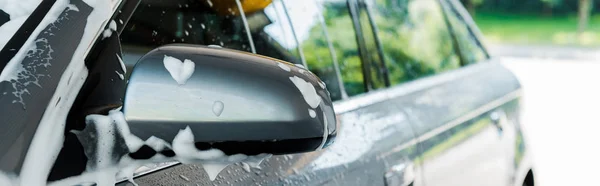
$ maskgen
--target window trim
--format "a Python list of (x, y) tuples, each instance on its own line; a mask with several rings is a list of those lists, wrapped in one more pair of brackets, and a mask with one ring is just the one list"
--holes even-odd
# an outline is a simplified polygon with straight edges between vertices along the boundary
[[(384, 83), (384, 88), (389, 88), (391, 85), (389, 75), (389, 71), (386, 64), (385, 56), (383, 51), (383, 47), (379, 38), (377, 26), (375, 24), (369, 4), (361, 0), (349, 0), (347, 1), (356, 35), (357, 44), (359, 49), (359, 54), (361, 61), (363, 73), (363, 79), (365, 88), (365, 92), (370, 92), (378, 89), (373, 88), (373, 83), (371, 79), (371, 65), (377, 66), (378, 73), (381, 73)], [(362, 28), (367, 29), (371, 29), (375, 43), (377, 52), (380, 58), (379, 62), (375, 61), (371, 61), (367, 54), (367, 46)], [(360, 12), (363, 8), (365, 12), (369, 21), (370, 27), (364, 27), (360, 20)]]
[(370, 4), (365, 2), (361, 0), (361, 4), (365, 7), (358, 7), (360, 8), (364, 8), (367, 14), (369, 21), (370, 26), (373, 33), (373, 36), (376, 44), (378, 55), (379, 55), (381, 59), (379, 69), (378, 69), (382, 75), (384, 79), (384, 83), (385, 87), (390, 87), (390, 84), (389, 71), (386, 64), (387, 64), (385, 58), (384, 50), (378, 35), (379, 31), (373, 17), (372, 16), (372, 8)]
[(298, 52), (303, 66), (308, 69), (309, 68), (306, 61), (302, 47), (300, 44), (299, 40), (292, 21), (291, 17), (288, 12), (288, 8), (290, 8), (286, 5), (285, 0), (279, 0), (284, 10), (283, 10), (285, 14), (287, 20), (290, 25), (293, 37), (296, 43), (297, 49)]
[(347, 0), (348, 7), (350, 12), (350, 14), (355, 32), (355, 36), (357, 43), (359, 56), (360, 56), (363, 75), (363, 84), (365, 93), (375, 90), (372, 87), (370, 70), (370, 61), (366, 57), (366, 46), (363, 35), (362, 30), (362, 26), (359, 19), (358, 4), (358, 0)]
[(468, 63), (463, 55), (463, 52), (456, 35), (455, 30), (451, 23), (450, 22), (448, 13), (449, 15), (447, 4), (442, 1), (444, 0), (438, 0), (438, 4), (440, 7), (442, 12), (443, 18), (451, 38), (452, 38), (453, 46), (455, 53), (459, 55), (458, 56), (460, 62), (460, 66), (463, 67), (467, 65)]
[[(475, 40), (477, 46), (484, 52), (486, 59), (490, 60), (491, 56), (485, 45), (482, 41), (482, 34), (475, 23), (472, 17), (465, 18), (465, 15), (469, 15), (464, 7), (456, 0), (439, 0), (441, 4), (445, 11), (444, 12), (445, 17), (447, 17), (447, 13), (454, 13), (459, 20), (467, 26), (467, 30), (469, 31), (469, 35)], [(448, 23), (449, 26), (452, 27), (452, 25)]]
[[(318, 18), (322, 28), (323, 28), (324, 36), (327, 41), (329, 51), (332, 58), (333, 66), (334, 64), (334, 69), (336, 76), (338, 87), (340, 90), (341, 98), (342, 100), (348, 98), (343, 81), (339, 65), (339, 62), (337, 58), (331, 38), (330, 39), (328, 28), (325, 22), (324, 17), (322, 13), (322, 9), (316, 12), (318, 13)], [(314, 0), (317, 5), (321, 5), (316, 1), (318, 0)], [(319, 6), (319, 8), (324, 8), (321, 6)]]

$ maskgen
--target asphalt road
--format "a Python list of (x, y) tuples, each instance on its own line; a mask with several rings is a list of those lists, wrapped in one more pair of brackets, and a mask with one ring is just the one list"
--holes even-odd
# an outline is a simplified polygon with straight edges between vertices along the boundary
[[(524, 90), (523, 127), (525, 136), (529, 146), (533, 153), (536, 185), (547, 186), (557, 186), (572, 185), (577, 186), (600, 185), (600, 50), (587, 49), (581, 50), (570, 48), (565, 49), (549, 47), (538, 48), (534, 47), (516, 47), (512, 48), (496, 47), (492, 53), (513, 57), (503, 57), (503, 63), (514, 72), (521, 82)], [(495, 47), (490, 47), (493, 51)]]

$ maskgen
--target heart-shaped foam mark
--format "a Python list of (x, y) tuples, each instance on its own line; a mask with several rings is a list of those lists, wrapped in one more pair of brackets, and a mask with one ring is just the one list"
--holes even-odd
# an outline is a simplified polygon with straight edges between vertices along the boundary
[(182, 63), (182, 61), (176, 58), (169, 56), (165, 55), (163, 62), (165, 67), (168, 71), (174, 80), (180, 85), (181, 85), (185, 84), (187, 80), (191, 77), (194, 72), (195, 68), (195, 63), (189, 59), (185, 59)]

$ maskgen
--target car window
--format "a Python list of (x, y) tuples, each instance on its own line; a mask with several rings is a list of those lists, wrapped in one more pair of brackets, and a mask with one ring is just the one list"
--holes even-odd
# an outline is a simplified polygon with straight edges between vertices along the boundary
[(330, 37), (334, 54), (337, 58), (344, 87), (348, 96), (354, 96), (366, 92), (361, 59), (359, 55), (358, 47), (352, 19), (348, 5), (346, 1), (334, 0), (322, 1), (323, 9), (322, 13), (323, 15), (325, 24)]
[(363, 59), (367, 64), (369, 78), (368, 78), (370, 82), (369, 87), (371, 89), (377, 89), (386, 87), (385, 79), (387, 75), (384, 73), (385, 69), (383, 59), (380, 54), (378, 45), (379, 43), (376, 36), (372, 25), (372, 21), (370, 17), (370, 13), (366, 6), (362, 2), (359, 6), (358, 13), (361, 31), (362, 38), (364, 42), (365, 47), (364, 51), (365, 55)]
[[(334, 45), (330, 41), (335, 41), (337, 32), (333, 31), (331, 37), (328, 32), (332, 30), (327, 29), (323, 21), (324, 2), (320, 1), (311, 1), (284, 0), (278, 1), (284, 4), (296, 35), (295, 36), (298, 41), (300, 49), (303, 53), (305, 62), (309, 70), (317, 75), (325, 82), (328, 89), (333, 100), (338, 100), (342, 98), (344, 93), (341, 90), (343, 86), (340, 86), (338, 79), (344, 76), (344, 70), (337, 71), (335, 62), (339, 64)], [(353, 90), (348, 94), (352, 95), (360, 93), (360, 91)]]
[[(143, 0), (138, 7), (121, 35), (125, 62), (130, 63), (136, 61), (145, 53), (159, 46), (175, 43), (183, 43), (203, 45), (217, 45), (226, 48), (249, 52), (253, 52), (253, 47), (257, 54), (268, 56), (294, 63), (300, 63), (299, 54), (286, 47), (291, 41), (280, 35), (290, 34), (289, 24), (287, 30), (278, 16), (274, 16), (272, 8), (260, 9), (245, 13), (247, 20), (243, 19), (235, 1), (182, 0), (172, 1), (161, 1)], [(251, 32), (248, 38), (247, 29)]]
[(464, 19), (464, 18), (461, 14), (448, 4), (447, 5), (445, 11), (457, 41), (460, 52), (463, 57), (464, 61), (464, 65), (472, 64), (486, 60), (488, 58), (487, 54), (485, 50), (471, 28)]
[(456, 54), (453, 41), (444, 17), (441, 6), (437, 0), (365, 0), (367, 4), (372, 11), (372, 16), (378, 29), (377, 33), (382, 45), (389, 73), (391, 84), (396, 84), (458, 68), (460, 67), (460, 57)]
[[(330, 44), (325, 36), (325, 30), (318, 20), (321, 15), (320, 5), (314, 3), (294, 1), (280, 1), (268, 2), (262, 7), (250, 12), (245, 10), (246, 21), (243, 19), (234, 1), (214, 1), (180, 0), (170, 3), (146, 0), (141, 2), (122, 35), (122, 41), (124, 53), (124, 62), (129, 63), (134, 63), (145, 53), (159, 46), (174, 43), (184, 43), (204, 45), (217, 45), (227, 48), (250, 52), (254, 46), (256, 53), (297, 64), (306, 64), (307, 68), (322, 79), (330, 92), (332, 99), (337, 100), (343, 97), (330, 48)], [(245, 23), (250, 33), (250, 37), (248, 37)], [(290, 4), (286, 10), (285, 2)]]
[[(252, 20), (259, 16), (250, 15), (248, 23), (252, 28), (258, 25), (263, 25), (261, 26), (263, 37), (268, 37), (268, 39), (260, 40), (254, 44), (259, 48), (264, 47), (268, 47), (268, 45), (281, 45), (280, 49), (281, 48), (285, 50), (290, 54), (294, 56), (294, 59), (292, 61), (288, 60), (286, 61), (296, 64), (302, 64), (302, 57), (296, 46), (298, 45), (294, 37), (294, 33), (292, 30), (292, 26), (288, 20), (285, 13), (285, 9), (282, 4), (283, 3), (273, 2), (262, 11), (258, 11), (263, 14), (267, 17), (260, 17), (262, 21), (258, 21)], [(263, 55), (281, 59), (283, 58), (267, 53), (260, 53)], [(262, 22), (268, 22), (266, 24)]]

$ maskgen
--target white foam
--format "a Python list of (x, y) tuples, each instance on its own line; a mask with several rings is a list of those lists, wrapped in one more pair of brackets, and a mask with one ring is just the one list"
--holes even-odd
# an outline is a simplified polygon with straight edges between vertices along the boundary
[(9, 14), (11, 19), (21, 17), (28, 17), (39, 4), (40, 4), (41, 0), (4, 0), (0, 2), (0, 10), (3, 10), (5, 13)]
[(104, 30), (103, 35), (103, 39), (110, 37), (112, 34), (112, 32), (117, 30), (117, 26), (115, 21), (113, 20), (111, 20), (110, 24), (109, 22), (109, 26), (108, 28)]
[(0, 35), (3, 37), (0, 37), (0, 49), (3, 48), (16, 32), (25, 21), (28, 17), (17, 17), (19, 18), (14, 18), (0, 26)]
[(192, 131), (188, 126), (184, 129), (179, 131), (173, 140), (172, 146), (177, 160), (183, 163), (197, 163), (202, 164), (210, 179), (214, 180), (218, 174), (220, 172), (229, 165), (240, 162), (244, 162), (254, 167), (258, 167), (261, 162), (266, 158), (272, 157), (270, 154), (261, 154), (254, 156), (248, 156), (241, 154), (237, 154), (229, 156), (225, 155), (222, 151), (217, 149), (199, 150), (195, 147), (194, 143), (195, 143)]
[(277, 61), (277, 65), (282, 69), (288, 72), (292, 71), (291, 70), (291, 69), (288, 65), (278, 62)]
[(114, 72), (118, 75), (121, 80), (124, 80), (124, 75), (120, 73), (117, 71)]
[(171, 148), (171, 145), (167, 143), (167, 142), (162, 139), (158, 138), (154, 136), (149, 137), (144, 143), (146, 145), (147, 145), (153, 149), (157, 151), (160, 151), (165, 149), (166, 148)]
[(109, 116), (114, 122), (121, 135), (124, 139), (130, 153), (131, 152), (135, 152), (144, 145), (144, 141), (143, 141), (138, 137), (132, 134), (131, 133), (128, 125), (125, 119), (124, 114), (119, 110), (121, 109), (114, 109), (116, 110), (109, 111)]
[[(45, 185), (49, 174), (63, 143), (63, 136), (66, 118), (69, 111), (76, 97), (88, 74), (84, 64), (84, 60), (93, 42), (106, 19), (110, 16), (107, 7), (102, 7), (107, 3), (97, 3), (89, 17), (80, 43), (79, 43), (69, 64), (60, 78), (59, 83), (50, 101), (53, 103), (58, 102), (58, 104), (49, 104), (39, 124), (33, 139), (26, 154), (19, 178), (20, 185), (34, 186)], [(62, 11), (68, 6), (68, 0), (58, 0), (50, 10), (50, 11), (34, 31), (21, 50), (10, 61), (8, 66), (3, 70), (15, 70), (14, 66), (19, 66), (26, 53), (31, 47), (39, 33), (56, 20)], [(5, 76), (5, 78), (0, 77), (0, 81), (15, 77)], [(68, 81), (69, 77), (73, 79), (70, 83)]]
[(11, 176), (6, 173), (5, 173), (0, 170), (0, 185), (3, 186), (10, 186), (17, 185), (17, 181), (14, 176)]
[(215, 101), (213, 104), (213, 110), (212, 108), (213, 113), (217, 116), (220, 116), (222, 114), (224, 107), (224, 106), (223, 102), (219, 101)]
[(67, 8), (70, 10), (79, 12), (77, 11), (79, 11), (78, 7), (72, 4), (68, 4), (70, 5), (67, 5)]
[(113, 30), (114, 31), (118, 30), (117, 29), (117, 25), (115, 21), (114, 20), (111, 20), (110, 24), (109, 22), (109, 29)]
[(165, 67), (168, 71), (174, 80), (180, 85), (181, 85), (185, 84), (188, 79), (193, 75), (195, 68), (195, 63), (189, 59), (185, 59), (182, 63), (182, 61), (176, 58), (169, 56), (165, 55), (163, 62)]
[(322, 149), (325, 144), (327, 140), (328, 134), (328, 126), (326, 114), (323, 111), (323, 135), (322, 142), (317, 149), (317, 151)]
[(260, 154), (253, 156), (248, 156), (243, 162), (248, 164), (251, 167), (260, 169), (260, 165), (264, 160), (269, 158), (272, 157), (272, 154), (260, 153), (262, 154)]
[(295, 64), (295, 66), (305, 69), (307, 68), (301, 64)]
[(177, 155), (180, 162), (185, 163), (193, 163), (197, 160), (210, 160), (225, 157), (225, 154), (221, 151), (217, 149), (211, 149), (203, 151), (198, 150), (194, 145), (195, 141), (194, 142), (194, 137), (192, 131), (188, 126), (184, 130), (180, 130), (173, 140), (172, 144), (173, 150)]
[(310, 114), (311, 118), (315, 118), (316, 117), (316, 113), (315, 110), (311, 109), (308, 109), (309, 113), (309, 116)]
[(229, 166), (229, 163), (202, 163), (202, 165), (208, 176), (211, 181), (214, 181), (220, 172), (228, 166)]
[(0, 44), (0, 49), (2, 49), (8, 41), (21, 26), (24, 22), (40, 3), (42, 0), (2, 0), (0, 3), (0, 9), (6, 13), (10, 16), (10, 20), (2, 25), (0, 28)]
[(314, 109), (314, 108), (318, 107), (321, 101), (321, 97), (316, 93), (316, 90), (312, 84), (308, 82), (303, 79), (296, 76), (294, 76), (289, 78), (295, 85), (299, 90), (303, 96), (305, 100), (310, 107)]
[(133, 176), (138, 167), (134, 165), (135, 166), (130, 166), (123, 168), (117, 173), (117, 177), (120, 178), (125, 178), (131, 183), (135, 186), (139, 186), (138, 185), (133, 179)]
[(121, 57), (117, 54), (115, 54), (118, 60), (123, 71), (123, 73), (127, 73), (127, 71), (126, 66)]

